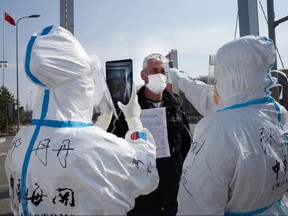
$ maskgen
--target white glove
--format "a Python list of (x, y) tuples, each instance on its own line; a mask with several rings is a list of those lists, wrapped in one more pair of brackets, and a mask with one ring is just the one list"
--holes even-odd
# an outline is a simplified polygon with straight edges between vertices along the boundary
[(100, 103), (100, 112), (101, 112), (100, 116), (98, 116), (97, 120), (94, 125), (99, 127), (106, 131), (108, 128), (111, 121), (112, 115), (112, 111), (109, 107), (109, 106), (106, 101), (102, 98), (101, 102)]
[(120, 102), (118, 102), (118, 105), (125, 117), (125, 119), (128, 125), (129, 130), (139, 130), (143, 129), (143, 126), (140, 120), (141, 108), (139, 104), (138, 103), (138, 97), (136, 93), (136, 87), (134, 83), (133, 84), (131, 97), (128, 104), (126, 105)]
[(168, 73), (168, 77), (169, 83), (172, 83), (172, 89), (173, 93), (178, 94), (179, 94), (179, 88), (178, 83), (179, 85), (179, 80), (183, 78), (188, 78), (188, 74), (187, 74), (184, 72), (180, 72), (178, 69), (174, 68), (169, 68), (166, 72)]

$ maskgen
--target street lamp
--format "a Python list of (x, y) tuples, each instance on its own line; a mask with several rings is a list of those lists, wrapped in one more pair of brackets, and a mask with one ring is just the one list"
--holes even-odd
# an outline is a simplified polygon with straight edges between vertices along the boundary
[(17, 132), (19, 131), (20, 125), (20, 117), (19, 102), (20, 104), (19, 99), (19, 85), (18, 81), (19, 83), (18, 72), (18, 23), (21, 19), (28, 18), (37, 18), (41, 16), (36, 14), (35, 15), (25, 16), (18, 19), (16, 23), (16, 79), (17, 95)]
[(3, 85), (2, 85), (4, 88), (4, 68), (7, 68), (8, 66), (8, 62), (3, 60), (4, 61), (0, 61), (0, 68), (3, 67)]

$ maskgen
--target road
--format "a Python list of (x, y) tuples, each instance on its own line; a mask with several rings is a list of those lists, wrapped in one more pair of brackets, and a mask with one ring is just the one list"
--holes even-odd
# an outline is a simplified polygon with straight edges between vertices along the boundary
[(9, 147), (10, 144), (14, 136), (7, 136), (3, 137), (0, 137), (0, 216), (8, 216), (13, 215), (10, 209), (9, 198), (8, 183), (5, 172), (4, 165), (4, 164)]

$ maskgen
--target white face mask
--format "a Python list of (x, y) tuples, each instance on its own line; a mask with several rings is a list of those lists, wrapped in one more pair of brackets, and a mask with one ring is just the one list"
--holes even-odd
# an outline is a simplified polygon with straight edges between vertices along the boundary
[(148, 75), (148, 84), (147, 82), (146, 86), (149, 90), (155, 94), (159, 94), (160, 93), (166, 88), (167, 80), (167, 76), (166, 76), (162, 74), (155, 74), (151, 75)]

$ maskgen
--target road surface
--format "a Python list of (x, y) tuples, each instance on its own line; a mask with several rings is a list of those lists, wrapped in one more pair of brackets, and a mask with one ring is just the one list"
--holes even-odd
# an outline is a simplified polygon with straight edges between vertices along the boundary
[(13, 215), (10, 209), (9, 198), (8, 183), (5, 172), (4, 165), (5, 160), (9, 147), (10, 144), (14, 136), (8, 136), (4, 137), (0, 137), (0, 216), (4, 216)]

